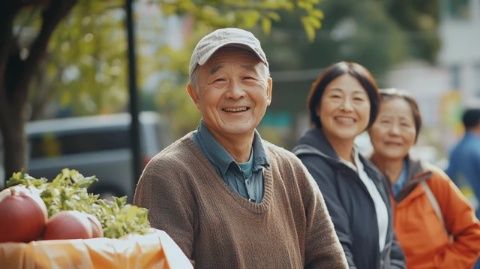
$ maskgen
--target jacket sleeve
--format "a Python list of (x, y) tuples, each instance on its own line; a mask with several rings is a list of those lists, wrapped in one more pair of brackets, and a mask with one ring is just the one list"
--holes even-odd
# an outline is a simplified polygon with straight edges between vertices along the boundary
[(336, 189), (334, 183), (334, 176), (332, 168), (328, 167), (318, 157), (311, 155), (300, 155), (299, 157), (318, 185), (323, 196), (328, 210), (335, 228), (336, 233), (342, 246), (344, 252), (350, 269), (356, 269), (351, 249), (352, 243), (351, 233), (349, 227), (349, 219), (347, 214), (338, 198)]
[(437, 268), (472, 268), (480, 253), (480, 225), (471, 206), (461, 192), (453, 183), (444, 172), (439, 169), (433, 168), (433, 175), (431, 179), (427, 181), (438, 202), (442, 212), (446, 228), (450, 235), (452, 240), (445, 248), (436, 255), (435, 260), (435, 264)]
[(402, 269), (406, 268), (405, 257), (396, 237), (395, 233), (394, 232), (390, 256), (391, 263), (391, 267), (389, 268)]

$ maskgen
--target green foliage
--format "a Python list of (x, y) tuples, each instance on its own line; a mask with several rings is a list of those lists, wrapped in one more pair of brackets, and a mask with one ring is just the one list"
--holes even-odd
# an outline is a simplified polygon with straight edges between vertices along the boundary
[[(272, 31), (272, 26), (279, 22), (286, 14), (292, 13), (294, 18), (302, 24), (306, 34), (301, 38), (313, 40), (316, 32), (320, 28), (323, 14), (318, 8), (319, 0), (268, 0), (264, 1), (248, 0), (172, 0), (143, 2), (143, 6), (148, 5), (147, 11), (137, 8), (136, 13), (138, 72), (138, 81), (142, 94), (154, 100), (159, 112), (165, 114), (171, 121), (177, 137), (197, 126), (199, 115), (185, 91), (188, 63), (194, 44), (206, 33), (217, 27), (233, 27), (250, 28), (254, 31), (262, 31), (267, 34)], [(34, 105), (33, 111), (37, 115), (46, 101), (51, 100), (66, 114), (82, 115), (117, 112), (125, 109), (128, 100), (126, 70), (127, 72), (123, 1), (104, 1), (84, 0), (79, 2), (63, 24), (58, 27), (49, 45), (47, 62), (38, 75), (36, 83), (32, 85), (31, 98)], [(175, 17), (182, 21), (183, 26), (187, 31), (180, 46), (168, 44), (164, 35), (169, 29), (165, 21)], [(151, 81), (159, 80), (152, 86)]]
[(326, 15), (322, 22), (322, 27), (317, 33), (313, 43), (298, 38), (304, 25), (296, 23), (292, 14), (285, 14), (283, 20), (276, 25), (271, 36), (263, 41), (271, 60), (272, 70), (321, 69), (335, 62), (343, 60), (357, 61), (370, 69), (381, 80), (382, 76), (395, 64), (411, 58), (421, 59), (433, 62), (437, 55), (439, 46), (438, 27), (438, 1), (388, 1), (366, 0), (361, 2), (353, 0), (339, 0), (335, 1), (324, 1), (318, 6)]
[[(320, 7), (326, 15), (323, 21), (322, 27), (318, 32), (313, 42), (308, 42), (297, 37), (304, 26), (298, 24), (289, 14), (277, 27), (271, 38), (262, 40), (271, 59), (272, 70), (321, 69), (335, 62), (346, 60), (359, 62), (369, 68), (379, 77), (392, 65), (404, 59), (407, 55), (407, 49), (405, 35), (388, 14), (382, 2), (374, 0), (368, 0), (360, 2), (352, 0), (323, 1)], [(313, 81), (313, 76), (309, 81)]]
[(50, 217), (61, 211), (74, 210), (84, 212), (96, 216), (102, 225), (104, 236), (108, 238), (119, 238), (128, 234), (133, 233), (145, 234), (150, 227), (148, 220), (148, 213), (147, 209), (127, 204), (126, 197), (119, 198), (115, 197), (111, 200), (107, 200), (101, 199), (97, 196), (87, 192), (87, 188), (99, 179), (93, 176), (89, 177), (85, 177), (76, 170), (64, 169), (51, 182), (44, 178), (37, 179), (21, 172), (14, 173), (7, 183), (8, 187), (20, 184), (38, 191), (48, 210), (48, 215)]
[[(322, 21), (322, 28), (317, 32), (313, 43), (301, 38), (304, 26), (295, 19), (296, 14), (282, 14), (282, 21), (274, 23), (271, 35), (263, 39), (262, 43), (270, 62), (274, 86), (273, 101), (269, 109), (270, 112), (286, 112), (293, 116), (306, 112), (306, 100), (311, 83), (322, 69), (338, 61), (355, 61), (365, 66), (371, 71), (381, 87), (388, 86), (384, 80), (386, 73), (399, 63), (414, 58), (433, 62), (438, 52), (438, 26), (436, 6), (436, 1), (419, 1), (337, 0), (335, 1), (323, 1), (319, 6), (326, 16)], [(295, 141), (295, 135), (290, 134), (280, 145), (286, 145)]]
[(127, 70), (126, 57), (126, 43), (122, 5), (111, 6), (115, 1), (105, 1), (82, 0), (74, 9), (71, 15), (58, 28), (49, 45), (49, 51), (46, 75), (48, 81), (48, 85), (61, 107), (67, 108), (78, 115), (118, 112), (124, 107), (128, 97), (126, 74)]
[(203, 1), (181, 0), (173, 0), (169, 1), (156, 1), (165, 15), (189, 15), (198, 23), (207, 25), (211, 27), (218, 27), (235, 26), (245, 28), (252, 28), (261, 23), (263, 31), (269, 33), (272, 21), (280, 21), (279, 11), (298, 11), (308, 37), (312, 40), (315, 35), (315, 30), (320, 29), (320, 24), (323, 14), (318, 8), (319, 0), (301, 0), (297, 1), (283, 0), (268, 0), (264, 1), (246, 0), (209, 0)]
[(173, 132), (174, 136), (179, 137), (195, 128), (199, 124), (200, 115), (195, 106), (188, 96), (184, 87), (173, 85), (168, 85), (168, 81), (162, 83), (163, 91), (157, 96), (157, 102), (159, 111), (168, 118), (172, 124)]
[(389, 1), (387, 7), (389, 13), (397, 23), (400, 28), (405, 32), (408, 39), (409, 54), (413, 57), (423, 59), (431, 63), (436, 62), (436, 56), (440, 49), (440, 39), (438, 31), (440, 8), (440, 1), (421, 1), (409, 0), (407, 1)]
[[(147, 89), (141, 87), (145, 90), (152, 90), (156, 92), (156, 104), (159, 111), (170, 119), (173, 127), (174, 135), (178, 137), (195, 128), (198, 123), (199, 114), (185, 90), (190, 55), (197, 41), (208, 32), (217, 27), (232, 27), (253, 28), (253, 31), (258, 31), (258, 25), (265, 34), (271, 33), (272, 26), (288, 13), (295, 14), (291, 17), (301, 22), (308, 38), (313, 39), (316, 31), (321, 26), (320, 22), (324, 14), (318, 8), (319, 0), (293, 1), (253, 1), (249, 0), (233, 1), (182, 1), (158, 2), (158, 9), (166, 16), (175, 14), (182, 15), (185, 21), (191, 21), (192, 31), (185, 41), (184, 46), (179, 48), (166, 45), (159, 45), (153, 53), (148, 50), (140, 49), (149, 44), (147, 38), (139, 34), (139, 61), (141, 68), (140, 85), (144, 85), (150, 79), (162, 73), (164, 76), (157, 89)], [(165, 30), (158, 26), (156, 30), (160, 32)], [(148, 51), (145, 55), (142, 51)], [(301, 37), (306, 40), (305, 36)]]
[[(214, 28), (232, 26), (252, 29), (261, 38), (273, 71), (304, 69), (318, 70), (334, 62), (348, 60), (360, 62), (372, 71), (382, 85), (382, 75), (393, 65), (412, 57), (434, 62), (440, 46), (437, 30), (439, 1), (389, 1), (367, 0), (363, 1), (347, 0), (326, 1), (312, 0), (268, 0), (264, 1), (244, 0), (157, 0), (149, 2), (148, 9), (157, 14), (148, 21), (142, 22), (142, 16), (136, 17), (137, 27), (137, 48), (140, 94), (171, 120), (176, 136), (180, 136), (195, 127), (198, 122), (199, 115), (185, 91), (188, 62), (193, 46), (200, 37)], [(33, 88), (38, 98), (52, 98), (68, 113), (79, 115), (116, 112), (125, 109), (127, 101), (126, 54), (123, 1), (104, 1), (84, 0), (79, 2), (69, 17), (57, 30), (49, 47), (48, 61)], [(275, 98), (271, 109), (304, 109), (304, 94), (296, 94), (285, 103), (282, 98), (290, 98), (292, 86), (304, 92), (313, 78), (304, 81), (278, 82), (274, 76)], [(162, 23), (173, 17), (180, 19), (187, 32), (181, 45), (171, 45), (164, 41), (169, 26)], [(27, 34), (29, 29), (38, 29), (40, 9), (31, 8), (24, 11), (16, 20), (16, 25), (27, 25), (31, 27), (17, 27)], [(50, 94), (40, 94), (42, 88), (49, 90)]]

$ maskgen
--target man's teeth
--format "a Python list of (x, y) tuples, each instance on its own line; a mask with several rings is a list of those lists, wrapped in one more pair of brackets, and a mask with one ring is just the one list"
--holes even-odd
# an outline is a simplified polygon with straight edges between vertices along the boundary
[(246, 111), (247, 109), (247, 107), (238, 107), (234, 108), (224, 108), (224, 111), (229, 112), (237, 112)]

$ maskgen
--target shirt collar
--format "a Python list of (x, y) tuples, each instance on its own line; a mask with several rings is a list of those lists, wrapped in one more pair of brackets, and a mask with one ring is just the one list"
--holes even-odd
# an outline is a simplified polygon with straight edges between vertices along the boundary
[(360, 155), (356, 147), (354, 147), (352, 152), (355, 165), (357, 169), (356, 170), (360, 171), (364, 171), (364, 167), (363, 164), (360, 159)]
[(475, 139), (480, 138), (480, 135), (474, 133), (470, 131), (466, 131), (464, 136), (468, 139)]
[(409, 166), (407, 159), (406, 158), (403, 162), (403, 164), (401, 172), (399, 176), (395, 182), (392, 187), (392, 190), (394, 194), (394, 196), (397, 196), (406, 184), (408, 178)]
[(358, 172), (358, 168), (359, 169), (363, 170), (363, 165), (360, 160), (358, 151), (357, 151), (355, 146), (354, 146), (352, 151), (353, 163), (350, 162), (345, 160), (344, 159), (339, 157), (340, 161), (352, 169), (356, 172)]
[[(201, 148), (203, 152), (209, 160), (219, 171), (224, 177), (228, 169), (232, 163), (236, 163), (232, 156), (225, 149), (213, 136), (205, 125), (202, 120), (197, 130), (197, 138), (199, 142)], [(260, 136), (256, 130), (255, 130), (253, 142), (253, 157), (252, 155), (253, 163), (252, 171), (257, 171), (269, 165), (263, 145), (262, 140)]]

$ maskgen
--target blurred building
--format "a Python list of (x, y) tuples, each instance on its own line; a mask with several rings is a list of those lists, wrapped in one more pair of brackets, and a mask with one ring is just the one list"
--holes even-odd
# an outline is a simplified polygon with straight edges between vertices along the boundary
[(426, 143), (435, 144), (443, 157), (461, 134), (460, 116), (464, 106), (480, 106), (480, 50), (478, 46), (480, 42), (480, 0), (441, 0), (440, 28), (439, 28), (442, 46), (438, 56), (438, 64), (434, 66), (419, 62), (411, 62), (403, 63), (387, 74), (386, 84), (391, 86), (410, 90), (419, 102), (426, 129), (422, 135), (427, 136)]
[(462, 92), (464, 103), (472, 99), (480, 99), (480, 50), (477, 48), (480, 43), (480, 0), (443, 0), (443, 5), (440, 28), (442, 39), (442, 49), (439, 55), (439, 61), (441, 65), (448, 69), (450, 80), (450, 88), (457, 89)]

